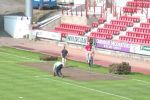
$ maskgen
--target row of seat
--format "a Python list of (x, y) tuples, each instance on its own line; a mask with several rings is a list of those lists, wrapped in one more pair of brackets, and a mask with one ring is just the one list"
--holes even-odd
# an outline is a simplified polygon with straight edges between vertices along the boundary
[[(141, 0), (144, 2), (150, 2), (150, 0)], [(142, 1), (140, 0), (133, 0), (136, 1)]]
[(123, 31), (127, 30), (126, 29), (126, 26), (124, 25), (112, 24), (104, 24), (104, 28), (112, 29), (116, 29), (117, 31), (117, 29)]
[(106, 20), (105, 18), (100, 17), (97, 22), (93, 22), (92, 25), (92, 27), (98, 27), (99, 24), (103, 24)]
[[(140, 27), (134, 27), (133, 30), (133, 32), (130, 31), (126, 32), (126, 36), (121, 36), (120, 35), (119, 40), (126, 42), (140, 44), (149, 45), (150, 43), (150, 34), (147, 33), (150, 33), (150, 30), (147, 28), (150, 27), (149, 24), (145, 23), (140, 23)], [(146, 7), (144, 8), (150, 7), (150, 2), (146, 2), (149, 0), (135, 0), (133, 1), (128, 1), (126, 5), (128, 6), (124, 7), (123, 6), (123, 11), (126, 13), (137, 13), (138, 10), (140, 10), (142, 9), (138, 7)], [(140, 17), (126, 16), (126, 15), (124, 16), (120, 16), (119, 20), (126, 21), (130, 21), (129, 22), (126, 26), (131, 26), (133, 27), (135, 21), (136, 22), (140, 22)], [(121, 21), (119, 22), (122, 23)], [(149, 21), (150, 23), (150, 20)]]
[(150, 23), (150, 18), (149, 19), (148, 17), (147, 22)]
[(79, 36), (79, 33), (71, 32), (59, 30), (49, 30), (52, 32), (61, 33), (61, 37), (67, 38), (65, 37), (68, 35), (74, 35)]
[(118, 35), (120, 31), (121, 30), (116, 29), (118, 30), (114, 29), (103, 28), (99, 28), (98, 27), (97, 32), (105, 33), (113, 35)]
[(111, 20), (111, 22), (109, 23), (114, 24), (126, 26), (132, 27), (134, 23), (130, 21), (120, 20)]
[[(52, 32), (61, 33), (61, 37), (65, 37), (64, 38), (68, 35), (68, 32), (61, 31), (57, 30), (50, 30), (50, 32)], [(73, 33), (72, 33), (72, 35), (78, 35)]]
[(133, 37), (142, 38), (146, 39), (150, 39), (150, 34), (147, 34), (138, 32), (134, 32), (128, 31), (127, 33), (126, 31), (126, 36)]
[(148, 28), (138, 27), (134, 27), (133, 30), (135, 32), (148, 33), (150, 34), (150, 29)]
[(144, 39), (133, 37), (124, 36), (120, 36), (119, 39), (120, 40), (126, 42), (132, 43), (139, 44), (149, 45), (150, 43), (150, 39)]
[(82, 25), (72, 24), (67, 23), (63, 23), (59, 26), (64, 28), (73, 29), (84, 30), (86, 32), (90, 31), (91, 27), (86, 25)]
[(93, 22), (92, 25), (92, 27), (98, 27), (99, 23), (97, 22)]
[(140, 23), (140, 27), (149, 28), (150, 28), (150, 23)]
[(137, 13), (138, 10), (140, 10), (136, 7), (123, 7), (123, 12), (128, 13)]
[(54, 28), (56, 29), (54, 30), (64, 32), (70, 34), (83, 35), (86, 33), (82, 30), (72, 29), (71, 29), (60, 27), (59, 26)]
[(150, 2), (140, 1), (128, 1), (127, 4), (127, 6), (138, 7), (142, 7), (146, 8), (150, 7)]
[(100, 17), (98, 20), (99, 25), (100, 24), (102, 24), (107, 20), (105, 18)]
[(125, 16), (120, 16), (119, 19), (120, 20), (130, 21), (135, 22), (140, 22), (140, 17), (136, 17), (124, 15)]
[(106, 39), (112, 39), (114, 37), (110, 34), (106, 34), (98, 32), (92, 32), (89, 37), (93, 37), (91, 38), (95, 37), (93, 38)]

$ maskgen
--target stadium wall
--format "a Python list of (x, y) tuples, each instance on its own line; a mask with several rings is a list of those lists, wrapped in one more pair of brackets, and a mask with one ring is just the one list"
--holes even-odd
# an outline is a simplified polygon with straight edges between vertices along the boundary
[(73, 24), (86, 25), (91, 25), (93, 21), (94, 22), (97, 22), (98, 20), (98, 18), (97, 17), (89, 16), (88, 18), (85, 16), (74, 16), (62, 15), (61, 19), (61, 23), (68, 23)]
[[(114, 41), (110, 40), (96, 39), (96, 40), (93, 46), (94, 47), (96, 52), (103, 54), (105, 54), (113, 56), (122, 58), (127, 59), (132, 59), (142, 61), (149, 61), (150, 63), (150, 46), (147, 46), (135, 44), (131, 44), (124, 42)], [(76, 46), (81, 48), (82, 47), (83, 49), (86, 44), (88, 40), (86, 40), (84, 36), (80, 36), (68, 35), (66, 41), (64, 42), (66, 42), (70, 45), (74, 45), (76, 48)]]
[[(99, 54), (111, 56), (123, 59), (125, 61), (129, 61), (130, 59), (133, 60), (146, 62), (150, 62), (150, 57), (147, 55), (142, 55), (133, 53), (129, 53), (117, 51), (110, 50), (98, 48), (95, 48), (95, 53), (99, 53)], [(68, 44), (69, 47), (75, 48), (83, 50), (84, 48), (84, 46), (75, 44)]]
[(61, 19), (61, 23), (68, 23), (73, 24), (71, 23), (76, 24), (87, 25), (87, 18), (85, 16), (81, 17), (82, 16), (74, 16), (62, 15)]
[[(125, 61), (130, 59), (139, 61), (150, 62), (150, 46), (147, 46), (135, 44), (129, 44), (125, 42), (114, 41), (98, 39), (99, 41), (99, 43), (94, 43), (93, 47), (95, 50), (95, 52), (103, 55), (103, 54), (116, 57), (119, 58), (125, 59), (123, 60)], [(47, 39), (52, 40), (57, 42), (57, 44), (63, 43), (62, 42), (66, 44), (70, 47), (76, 48), (82, 50), (84, 50), (85, 45), (87, 44), (88, 38), (85, 36), (68, 35), (66, 38), (62, 39), (61, 34), (59, 33), (57, 33), (57, 37), (55, 32), (45, 33), (46, 31), (44, 33), (41, 31), (42, 32), (38, 32), (37, 36), (40, 38), (44, 38), (49, 36), (50, 37)], [(51, 35), (48, 34), (52, 33), (51, 34)], [(46, 36), (47, 34), (48, 36)]]
[(14, 38), (23, 38), (32, 32), (29, 31), (31, 30), (30, 27), (31, 29), (30, 21), (31, 23), (31, 18), (30, 18), (23, 16), (4, 16), (4, 28), (7, 33), (8, 31), (8, 34), (12, 36)]

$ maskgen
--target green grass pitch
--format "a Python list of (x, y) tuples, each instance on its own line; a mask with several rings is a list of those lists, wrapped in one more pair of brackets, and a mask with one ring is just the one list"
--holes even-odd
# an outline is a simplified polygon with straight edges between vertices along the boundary
[[(41, 54), (10, 48), (4, 47), (0, 47), (0, 100), (150, 100), (150, 76), (137, 73), (130, 74), (125, 76), (129, 78), (128, 80), (117, 80), (109, 81), (105, 80), (105, 81), (100, 80), (94, 81), (76, 81), (63, 78), (54, 77), (48, 73), (40, 71), (39, 69), (27, 67), (21, 65), (21, 62), (39, 62), (39, 57)], [(69, 60), (68, 64), (76, 66), (82, 69), (87, 70), (87, 68), (86, 64), (80, 62), (70, 61)], [(96, 67), (92, 70), (103, 73), (108, 73), (108, 69), (99, 67), (100, 68)]]

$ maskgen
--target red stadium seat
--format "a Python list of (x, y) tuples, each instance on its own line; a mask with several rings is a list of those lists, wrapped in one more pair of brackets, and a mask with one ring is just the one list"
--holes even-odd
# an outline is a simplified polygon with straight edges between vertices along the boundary
[(97, 32), (92, 32), (90, 35), (90, 37), (93, 37), (103, 39), (112, 39), (114, 37), (112, 35), (103, 33)]
[(123, 7), (123, 11), (126, 13), (137, 13), (137, 9), (138, 11), (137, 7)]
[(126, 35), (130, 37), (134, 37), (146, 39), (150, 39), (150, 34), (138, 32), (133, 32), (130, 31), (126, 32)]
[(150, 29), (148, 28), (139, 27), (135, 27), (132, 29), (136, 32), (146, 33), (150, 33)]
[(101, 24), (103, 24), (106, 20), (106, 19), (101, 17), (101, 18), (98, 19), (98, 23)]
[(140, 23), (140, 27), (146, 28), (150, 28), (150, 23)]
[(150, 18), (149, 19), (148, 17), (147, 22), (150, 23)]
[(57, 31), (60, 31), (65, 33), (78, 35), (84, 35), (84, 31), (83, 30), (71, 29), (60, 27), (55, 27), (56, 32)]
[(114, 35), (118, 35), (120, 32), (120, 30), (116, 29), (118, 30), (114, 29), (102, 28), (98, 28), (97, 31), (98, 32), (109, 34)]
[(127, 6), (134, 7), (141, 7), (142, 9), (142, 7), (146, 8), (150, 7), (150, 2), (144, 1), (145, 0), (140, 0), (138, 1), (129, 1), (127, 2)]
[(122, 31), (125, 31), (126, 30), (126, 26), (124, 25), (120, 25), (114, 24), (116, 25), (110, 24), (104, 24), (104, 28), (112, 29), (116, 29), (117, 30), (118, 29)]
[(97, 22), (93, 22), (92, 25), (92, 27), (98, 27), (99, 23)]
[(71, 29), (83, 30), (83, 31), (87, 32), (91, 30), (91, 27), (86, 25), (82, 25), (72, 24), (67, 23), (63, 23), (59, 26), (61, 27)]
[[(143, 2), (150, 2), (150, 0), (143, 0)], [(140, 0), (133, 0), (136, 1), (142, 1)]]
[(128, 26), (132, 27), (134, 23), (130, 21), (120, 20), (111, 20), (111, 22), (109, 23), (116, 25), (114, 24), (119, 25)]
[(135, 22), (140, 22), (140, 17), (127, 16), (120, 16), (120, 18), (118, 19), (122, 20)]
[(128, 42), (129, 43), (142, 44), (150, 45), (150, 39), (145, 39), (133, 37), (124, 36), (120, 36), (119, 39), (121, 41)]

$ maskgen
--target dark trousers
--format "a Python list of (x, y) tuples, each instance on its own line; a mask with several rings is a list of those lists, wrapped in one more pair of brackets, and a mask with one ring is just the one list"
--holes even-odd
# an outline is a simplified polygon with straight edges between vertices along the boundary
[(90, 57), (89, 61), (88, 64), (89, 62), (89, 67), (93, 67), (93, 57)]
[(60, 66), (56, 67), (55, 72), (54, 74), (60, 77), (62, 76), (61, 70), (63, 66), (64, 65), (58, 65)]

